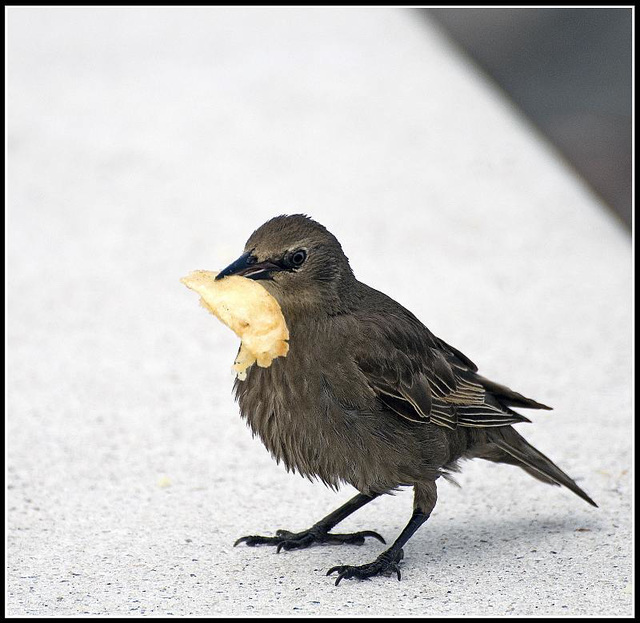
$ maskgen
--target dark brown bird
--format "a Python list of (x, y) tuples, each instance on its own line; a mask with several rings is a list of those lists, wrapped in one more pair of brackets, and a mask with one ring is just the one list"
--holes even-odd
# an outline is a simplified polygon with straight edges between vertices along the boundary
[(337, 239), (322, 225), (303, 215), (282, 216), (269, 220), (250, 236), (242, 256), (219, 274), (217, 280), (232, 274), (258, 279), (281, 305), (290, 333), (288, 357), (275, 359), (269, 368), (251, 366), (244, 381), (235, 381), (235, 391), (242, 415), (279, 464), (281, 460), (287, 469), (335, 488), (346, 482), (360, 491), (357, 496), (307, 530), (297, 533), (279, 530), (274, 537), (248, 536), (238, 539), (237, 543), (277, 545), (277, 551), (308, 547), (315, 543), (363, 543), (367, 536), (385, 540), (372, 530), (347, 535), (330, 532), (341, 520), (380, 495), (408, 485), (414, 488), (414, 511), (408, 523), (395, 542), (369, 565), (332, 567), (327, 574), (337, 572), (336, 586), (343, 578), (363, 578), (395, 572), (400, 580), (399, 564), (405, 543), (429, 517), (437, 501), (436, 480), (457, 470), (458, 459), (478, 458), (519, 466), (535, 478), (551, 485), (563, 485), (594, 506), (595, 502), (548, 458), (533, 447), (510, 425), (530, 421), (511, 408), (551, 409), (478, 374), (476, 365), (462, 353), (431, 333), (413, 314), (391, 298), (357, 280)]

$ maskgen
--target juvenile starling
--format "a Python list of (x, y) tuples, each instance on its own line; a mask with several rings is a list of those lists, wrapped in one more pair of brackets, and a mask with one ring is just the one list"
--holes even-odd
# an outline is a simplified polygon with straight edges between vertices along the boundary
[(380, 495), (408, 485), (414, 488), (414, 510), (409, 522), (393, 544), (369, 564), (334, 566), (326, 574), (337, 572), (336, 586), (343, 578), (365, 578), (394, 572), (400, 580), (399, 564), (404, 555), (402, 548), (433, 511), (437, 499), (436, 480), (456, 470), (458, 459), (478, 458), (517, 466), (544, 483), (565, 486), (593, 506), (597, 505), (571, 478), (531, 445), (510, 425), (531, 421), (510, 408), (551, 409), (478, 374), (476, 366), (468, 357), (430, 332), (413, 314), (391, 298), (357, 280), (337, 239), (323, 226), (304, 215), (281, 215), (268, 221), (251, 235), (240, 258), (218, 274), (217, 280), (233, 274), (259, 280), (280, 305), (290, 332), (288, 356), (275, 359), (269, 368), (251, 366), (244, 381), (236, 380), (234, 388), (242, 416), (279, 464), (281, 460), (288, 469), (311, 479), (317, 478), (333, 489), (346, 482), (360, 492), (351, 500), (303, 532), (277, 531), (274, 537), (244, 536), (234, 544), (275, 545), (278, 551), (305, 548), (315, 543), (340, 543), (363, 544), (366, 537), (383, 538), (372, 530), (343, 535), (330, 532), (341, 520)]

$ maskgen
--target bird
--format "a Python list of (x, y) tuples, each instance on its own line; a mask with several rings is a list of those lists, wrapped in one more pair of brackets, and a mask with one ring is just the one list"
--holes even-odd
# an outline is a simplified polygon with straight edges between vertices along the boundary
[(235, 379), (233, 388), (240, 412), (254, 435), (259, 437), (277, 463), (291, 471), (335, 489), (350, 484), (358, 494), (304, 531), (277, 530), (274, 536), (249, 535), (239, 538), (234, 545), (274, 545), (277, 552), (305, 548), (315, 544), (364, 544), (367, 537), (387, 543), (379, 533), (369, 530), (351, 533), (331, 532), (338, 523), (379, 496), (413, 487), (413, 511), (406, 525), (391, 546), (366, 565), (333, 565), (326, 575), (336, 574), (335, 585), (344, 580), (396, 575), (399, 581), (405, 544), (429, 518), (437, 502), (437, 480), (452, 478), (460, 460), (478, 458), (520, 467), (531, 476), (549, 485), (562, 485), (596, 508), (597, 504), (571, 478), (519, 434), (513, 425), (532, 421), (513, 408), (550, 410), (547, 406), (480, 375), (477, 366), (466, 355), (432, 333), (413, 313), (385, 294), (357, 280), (338, 239), (322, 225), (303, 213), (272, 217), (251, 234), (240, 257), (216, 275), (217, 281), (234, 274), (258, 281), (278, 301), (289, 330), (289, 352), (268, 367), (250, 366), (244, 380)]

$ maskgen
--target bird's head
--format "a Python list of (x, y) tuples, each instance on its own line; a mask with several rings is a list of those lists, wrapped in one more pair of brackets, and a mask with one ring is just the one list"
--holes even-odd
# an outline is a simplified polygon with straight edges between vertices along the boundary
[(282, 215), (267, 221), (250, 236), (240, 257), (217, 275), (218, 280), (230, 275), (238, 275), (260, 281), (264, 286), (278, 301), (286, 315), (319, 311), (336, 314), (344, 304), (345, 295), (355, 278), (339, 242), (326, 228), (305, 215)]

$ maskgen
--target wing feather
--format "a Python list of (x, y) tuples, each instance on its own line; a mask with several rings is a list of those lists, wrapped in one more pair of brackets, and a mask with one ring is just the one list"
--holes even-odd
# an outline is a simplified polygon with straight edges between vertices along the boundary
[(478, 375), (476, 365), (463, 354), (435, 336), (410, 313), (404, 317), (369, 314), (358, 319), (359, 327), (351, 327), (350, 331), (361, 334), (365, 331), (369, 339), (355, 341), (351, 350), (355, 363), (363, 374), (382, 408), (413, 422), (424, 423), (428, 422), (451, 429), (459, 427), (500, 427), (530, 420), (509, 408), (510, 405), (540, 408), (544, 406)]

